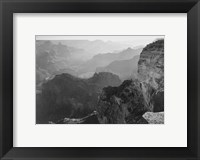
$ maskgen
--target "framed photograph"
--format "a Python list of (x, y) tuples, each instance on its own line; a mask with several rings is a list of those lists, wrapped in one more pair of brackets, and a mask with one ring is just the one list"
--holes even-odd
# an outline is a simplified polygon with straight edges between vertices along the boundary
[(200, 88), (199, 79), (199, 54), (200, 2), (196, 0), (144, 0), (140, 1), (132, 0), (97, 0), (93, 1), (67, 0), (1, 0), (0, 5), (0, 60), (0, 118), (0, 155), (2, 159), (134, 159), (140, 159), (144, 160), (155, 159), (200, 160), (200, 110), (198, 102)]

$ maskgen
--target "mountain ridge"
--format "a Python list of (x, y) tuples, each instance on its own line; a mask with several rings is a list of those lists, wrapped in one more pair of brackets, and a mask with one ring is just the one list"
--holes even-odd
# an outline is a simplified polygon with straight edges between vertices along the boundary
[(119, 76), (120, 78), (120, 79), (124, 80), (129, 79), (133, 79), (137, 78), (138, 65), (139, 57), (141, 56), (137, 55), (132, 58), (127, 60), (117, 60), (112, 62), (108, 65), (104, 67), (98, 67), (96, 70), (97, 74), (99, 72), (110, 72)]
[(118, 76), (111, 73), (103, 73), (95, 74), (92, 78), (88, 79), (83, 79), (73, 76), (69, 74), (64, 73), (59, 75), (56, 75), (53, 79), (49, 80), (42, 84), (41, 91), (36, 95), (37, 109), (37, 123), (46, 123), (49, 121), (56, 121), (65, 117), (81, 118), (94, 111), (94, 107), (97, 103), (98, 99), (98, 95), (101, 93), (101, 89), (107, 86), (117, 86), (121, 84), (121, 81)]
[(132, 58), (136, 55), (139, 55), (142, 50), (140, 47), (140, 49), (136, 49), (136, 50), (131, 48), (127, 48), (129, 49), (126, 49), (120, 52), (116, 53), (112, 53), (100, 54), (96, 55), (91, 59), (83, 64), (82, 65), (80, 70), (78, 71), (82, 73), (87, 72), (95, 71), (97, 67), (103, 67), (108, 65), (114, 61), (119, 60), (127, 60)]

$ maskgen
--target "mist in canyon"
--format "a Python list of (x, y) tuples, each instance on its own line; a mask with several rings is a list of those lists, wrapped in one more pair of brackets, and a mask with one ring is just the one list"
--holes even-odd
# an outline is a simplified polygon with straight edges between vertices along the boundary
[(164, 124), (164, 37), (158, 36), (81, 36), (59, 37), (49, 36), (41, 37), (39, 35), (36, 39), (36, 123), (39, 124)]

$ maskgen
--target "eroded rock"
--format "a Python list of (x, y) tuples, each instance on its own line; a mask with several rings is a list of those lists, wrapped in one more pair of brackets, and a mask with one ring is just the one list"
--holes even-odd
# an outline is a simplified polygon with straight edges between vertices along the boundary
[(149, 109), (145, 107), (144, 100), (138, 81), (126, 80), (118, 87), (108, 87), (104, 88), (102, 93), (99, 98), (99, 101), (97, 106), (98, 118), (100, 123), (110, 123), (114, 124), (133, 123), (138, 123), (143, 122), (141, 123), (146, 123), (148, 122), (144, 120), (142, 116)]

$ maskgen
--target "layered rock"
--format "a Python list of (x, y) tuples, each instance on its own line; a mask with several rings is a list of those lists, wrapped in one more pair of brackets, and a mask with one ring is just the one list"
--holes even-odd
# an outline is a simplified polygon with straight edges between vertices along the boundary
[(157, 112), (165, 110), (164, 109), (164, 40), (162, 39), (154, 42), (146, 46), (143, 50), (140, 55), (140, 58), (138, 64), (138, 76), (139, 80), (141, 83), (142, 92), (147, 106), (149, 107), (151, 111)]
[[(147, 112), (157, 112), (164, 111), (164, 40), (158, 40), (150, 44), (145, 47), (140, 55), (140, 58), (138, 64), (138, 80), (127, 80), (122, 83), (119, 87), (108, 87), (104, 88), (102, 93), (100, 97), (99, 96), (99, 101), (96, 109), (98, 113), (98, 118), (100, 123), (112, 123), (116, 124), (129, 123), (135, 123), (140, 124), (152, 122), (144, 119), (144, 118), (149, 116), (142, 116)], [(160, 116), (161, 118), (164, 116)]]
[[(158, 40), (145, 47), (140, 55), (138, 63), (138, 79), (132, 80), (125, 80), (122, 84), (118, 76), (111, 73), (106, 73), (106, 72), (95, 74), (92, 78), (86, 79), (82, 79), (66, 74), (58, 75), (43, 84), (41, 93), (37, 95), (37, 116), (38, 123), (48, 122), (50, 120), (57, 123), (72, 124), (91, 123), (114, 124), (122, 124), (126, 123), (133, 124), (160, 123), (163, 119), (164, 116), (157, 114), (152, 114), (152, 112), (157, 112), (164, 111), (164, 40)], [(162, 119), (158, 122), (156, 117)], [(95, 110), (97, 112), (89, 114)], [(58, 119), (62, 119), (59, 122)]]

